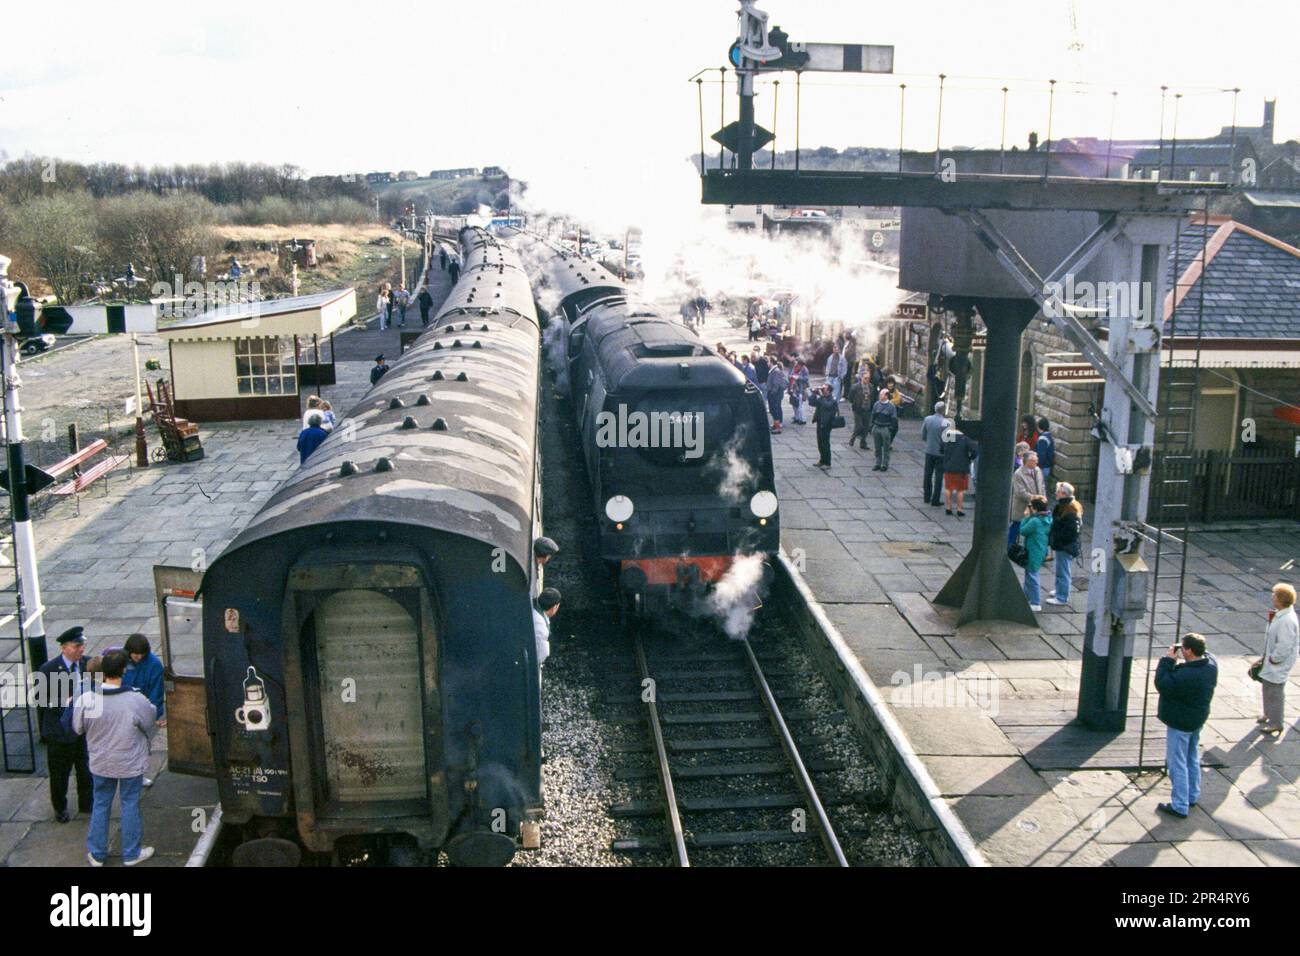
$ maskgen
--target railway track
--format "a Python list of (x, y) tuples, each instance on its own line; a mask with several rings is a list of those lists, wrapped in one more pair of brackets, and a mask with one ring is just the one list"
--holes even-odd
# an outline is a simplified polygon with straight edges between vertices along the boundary
[(800, 676), (769, 660), (767, 671), (750, 641), (710, 640), (689, 651), (649, 654), (641, 632), (632, 631), (630, 638), (636, 661), (637, 694), (644, 711), (649, 745), (626, 750), (645, 758), (616, 771), (616, 778), (657, 785), (655, 798), (633, 800), (611, 807), (613, 817), (659, 824), (660, 832), (636, 833), (613, 841), (614, 852), (631, 854), (668, 851), (673, 866), (692, 866), (692, 856), (731, 852), (788, 843), (798, 851), (780, 862), (849, 866), (826, 805), (850, 802), (848, 794), (820, 794), (813, 775), (844, 769), (840, 761), (804, 757), (827, 748), (804, 728), (812, 716), (780, 704), (800, 696), (774, 687), (771, 680)]

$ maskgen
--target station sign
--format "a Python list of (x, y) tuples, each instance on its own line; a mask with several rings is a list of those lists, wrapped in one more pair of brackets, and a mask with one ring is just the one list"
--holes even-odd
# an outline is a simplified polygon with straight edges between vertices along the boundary
[(928, 320), (928, 304), (923, 303), (899, 303), (895, 308), (892, 314), (893, 318), (914, 321), (924, 322)]
[(1043, 367), (1045, 384), (1100, 384), (1105, 382), (1105, 377), (1090, 364), (1086, 362), (1080, 363), (1046, 363)]

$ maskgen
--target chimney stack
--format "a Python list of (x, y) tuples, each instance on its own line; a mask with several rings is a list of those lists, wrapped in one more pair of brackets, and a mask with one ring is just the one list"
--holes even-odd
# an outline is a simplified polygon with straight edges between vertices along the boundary
[(1269, 143), (1274, 142), (1274, 124), (1276, 99), (1270, 99), (1264, 101), (1264, 114), (1262, 128), (1263, 134)]

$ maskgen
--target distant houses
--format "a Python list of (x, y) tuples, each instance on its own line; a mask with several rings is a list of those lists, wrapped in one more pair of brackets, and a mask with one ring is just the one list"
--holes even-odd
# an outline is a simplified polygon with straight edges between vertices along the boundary
[(430, 172), (429, 178), (437, 180), (452, 180), (466, 178), (478, 178), (482, 175), (479, 167), (465, 167), (461, 168), (434, 170)]

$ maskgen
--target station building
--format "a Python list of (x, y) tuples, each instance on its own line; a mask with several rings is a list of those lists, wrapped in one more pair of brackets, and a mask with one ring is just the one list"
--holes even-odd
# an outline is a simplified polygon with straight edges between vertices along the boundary
[(299, 389), (304, 385), (334, 383), (333, 334), (357, 314), (355, 289), (350, 288), (309, 295), (228, 306), (190, 317), (158, 331), (168, 343), (173, 395), (178, 416), (197, 422), (274, 419), (296, 419), (300, 414)]
[[(1189, 222), (1169, 252), (1168, 294), (1163, 305), (1165, 338), (1162, 376), (1195, 377), (1197, 398), (1195, 440), (1197, 486), (1203, 493), (1192, 502), (1193, 519), (1300, 517), (1300, 283), (1300, 249), (1228, 217), (1213, 216)], [(1019, 413), (1049, 418), (1056, 441), (1056, 477), (1073, 483), (1083, 499), (1092, 499), (1100, 445), (1092, 435), (1093, 410), (1103, 408), (1103, 386), (1081, 367), (1087, 363), (1057, 327), (1039, 316), (1023, 334), (1019, 382)], [(929, 307), (927, 296), (913, 293), (899, 307), (878, 343), (877, 358), (905, 378), (921, 408), (929, 402), (925, 373), (940, 339), (953, 331), (954, 315)], [(982, 338), (977, 324), (963, 417), (979, 421), (983, 365)], [(1106, 319), (1099, 319), (1093, 332), (1103, 344), (1107, 339)], [(1195, 340), (1198, 324), (1202, 334), (1198, 371)]]

